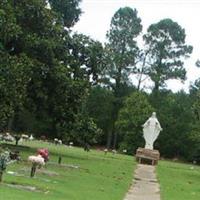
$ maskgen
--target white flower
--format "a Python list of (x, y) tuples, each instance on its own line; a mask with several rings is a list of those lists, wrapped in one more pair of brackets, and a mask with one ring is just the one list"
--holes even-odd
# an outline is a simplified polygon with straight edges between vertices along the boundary
[(31, 163), (35, 163), (39, 165), (45, 165), (45, 163), (44, 158), (40, 155), (36, 155), (38, 156), (30, 156), (28, 157), (28, 161), (33, 162)]
[(123, 153), (127, 153), (127, 150), (125, 149), (124, 148)]

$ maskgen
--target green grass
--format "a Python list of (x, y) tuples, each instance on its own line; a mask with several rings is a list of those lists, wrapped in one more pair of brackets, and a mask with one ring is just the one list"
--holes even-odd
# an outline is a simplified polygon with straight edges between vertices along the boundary
[(159, 166), (158, 164), (157, 170), (158, 178), (160, 182), (161, 192), (161, 199), (164, 200), (199, 200), (200, 198), (200, 167), (192, 165), (180, 163), (165, 161), (159, 161)]
[[(119, 155), (121, 154), (113, 155), (109, 152), (106, 156), (102, 151), (97, 151), (93, 150), (88, 153), (79, 148), (72, 148), (50, 144), (42, 142), (25, 142), (22, 146), (16, 147), (20, 150), (22, 157), (22, 162), (9, 165), (6, 172), (13, 171), (22, 176), (15, 176), (4, 172), (3, 182), (0, 186), (0, 200), (73, 200), (122, 200), (132, 181), (132, 176), (135, 165), (134, 158), (131, 156)], [(158, 179), (159, 179), (161, 190), (161, 200), (200, 200), (200, 167), (192, 165), (174, 162), (164, 161), (159, 161), (157, 168)], [(44, 167), (44, 171), (54, 174), (49, 174), (37, 172), (35, 178), (29, 178), (31, 166), (27, 161), (28, 156), (35, 154), (36, 150), (42, 147), (48, 148), (50, 152), (50, 162)], [(40, 191), (36, 192), (28, 191), (24, 189), (17, 189), (7, 186), (7, 184), (13, 184), (21, 185), (34, 186)], [(62, 162), (66, 166), (59, 166), (57, 163), (59, 155), (62, 155)], [(69, 167), (71, 166), (76, 166), (79, 168)]]
[[(12, 164), (8, 166), (7, 171), (13, 171), (24, 176), (15, 176), (4, 172), (3, 180), (3, 184), (0, 185), (0, 199), (5, 200), (56, 200), (122, 200), (131, 183), (133, 171), (135, 164), (134, 160), (132, 156), (118, 155), (113, 155), (109, 152), (106, 156), (102, 151), (97, 151), (93, 150), (88, 153), (79, 148), (71, 148), (62, 146), (49, 145), (48, 143), (40, 142), (25, 142), (23, 145), (27, 147), (19, 147), (22, 156), (23, 162)], [(26, 161), (28, 156), (35, 154), (37, 148), (40, 148), (45, 147), (49, 149), (50, 153), (50, 162), (46, 165), (45, 170), (49, 172), (56, 172), (58, 175), (50, 175), (36, 172), (36, 176), (33, 178), (29, 178), (31, 165)], [(22, 189), (16, 189), (8, 186), (5, 184), (15, 184), (33, 186), (37, 187), (40, 192), (33, 192)], [(79, 167), (78, 168), (74, 168), (67, 166), (62, 167), (57, 164), (52, 164), (51, 162), (57, 163), (59, 155), (62, 155), (62, 163)]]

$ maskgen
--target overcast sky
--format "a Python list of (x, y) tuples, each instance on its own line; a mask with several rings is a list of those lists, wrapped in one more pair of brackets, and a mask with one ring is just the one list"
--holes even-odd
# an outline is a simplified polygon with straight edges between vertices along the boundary
[(186, 38), (187, 44), (193, 45), (194, 49), (190, 58), (185, 62), (185, 66), (187, 70), (187, 80), (184, 84), (179, 81), (168, 81), (168, 88), (172, 89), (175, 92), (183, 88), (184, 90), (188, 91), (189, 84), (198, 78), (200, 78), (200, 68), (195, 67), (195, 63), (198, 58), (200, 58), (200, 0), (82, 0), (81, 7), (83, 13), (74, 28), (74, 31), (88, 35), (92, 38), (101, 42), (104, 43), (106, 40), (105, 36), (110, 27), (111, 18), (117, 10), (121, 7), (128, 6), (132, 8), (136, 8), (138, 12), (138, 16), (142, 19), (143, 33), (145, 33), (147, 28), (150, 24), (155, 23), (165, 18), (170, 18), (175, 21), (184, 28), (185, 28), (187, 37)]

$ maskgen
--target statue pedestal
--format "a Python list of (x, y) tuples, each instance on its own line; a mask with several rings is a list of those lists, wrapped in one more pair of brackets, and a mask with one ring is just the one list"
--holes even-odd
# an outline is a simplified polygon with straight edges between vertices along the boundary
[(160, 159), (160, 154), (158, 150), (154, 150), (142, 148), (139, 147), (136, 152), (136, 160), (140, 163), (145, 163), (149, 164), (150, 163), (151, 165), (155, 165), (157, 164), (159, 159)]

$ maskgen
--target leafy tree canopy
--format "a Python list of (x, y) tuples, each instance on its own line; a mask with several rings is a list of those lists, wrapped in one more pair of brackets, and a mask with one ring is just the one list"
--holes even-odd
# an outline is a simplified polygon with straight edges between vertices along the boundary
[(116, 123), (119, 134), (123, 139), (120, 140), (122, 140), (121, 147), (122, 148), (128, 149), (129, 153), (131, 152), (135, 152), (135, 150), (145, 142), (142, 139), (142, 124), (146, 121), (153, 111), (153, 108), (148, 101), (147, 96), (144, 94), (139, 92), (135, 92), (130, 95), (130, 96), (126, 98), (123, 108), (120, 110), (119, 117)]
[(72, 27), (79, 19), (79, 17), (81, 13), (81, 9), (79, 7), (79, 2), (80, 4), (81, 0), (48, 0), (52, 9), (55, 10), (58, 15), (58, 16), (63, 24), (68, 28)]
[(111, 21), (110, 29), (107, 34), (108, 42), (106, 46), (107, 60), (107, 68), (106, 72), (110, 78), (115, 80), (115, 84), (114, 89), (117, 93), (118, 88), (122, 82), (123, 83), (128, 82), (128, 78), (131, 72), (135, 69), (134, 64), (136, 55), (138, 51), (137, 43), (135, 39), (138, 36), (142, 29), (141, 20), (137, 15), (137, 11), (135, 8), (134, 10), (128, 7), (120, 8), (114, 15)]
[(186, 36), (185, 31), (179, 24), (175, 22), (170, 19), (163, 19), (157, 23), (150, 25), (146, 33), (143, 37), (146, 45), (146, 49), (148, 57), (146, 63), (149, 67), (147, 73), (155, 85), (153, 89), (157, 90), (164, 85), (165, 81), (171, 79), (176, 79), (185, 80), (186, 76), (186, 71), (183, 65), (184, 65), (183, 58), (189, 56), (192, 52), (192, 46), (185, 44), (185, 40)]

